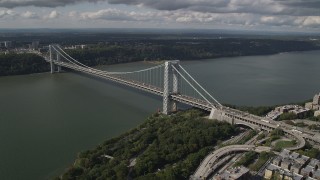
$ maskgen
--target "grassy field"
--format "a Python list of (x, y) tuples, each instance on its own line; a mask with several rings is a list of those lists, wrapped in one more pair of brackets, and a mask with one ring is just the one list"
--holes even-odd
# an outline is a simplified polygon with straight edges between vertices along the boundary
[(275, 143), (275, 147), (274, 147), (276, 151), (279, 151), (285, 148), (294, 146), (296, 143), (296, 141), (294, 140), (290, 141), (286, 140), (281, 140), (283, 141), (279, 141)]

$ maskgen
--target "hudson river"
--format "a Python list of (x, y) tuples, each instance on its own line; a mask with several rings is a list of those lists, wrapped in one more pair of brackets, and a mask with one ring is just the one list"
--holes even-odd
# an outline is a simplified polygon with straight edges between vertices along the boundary
[[(78, 152), (92, 148), (106, 140), (137, 126), (149, 115), (161, 108), (161, 98), (157, 97), (126, 87), (114, 84), (107, 81), (76, 73), (65, 73), (55, 74), (44, 73), (39, 74), (5, 77), (0, 77), (0, 179), (20, 180), (19, 179), (32, 180), (53, 178), (61, 173), (72, 163)], [(279, 54), (275, 55), (227, 58), (208, 60), (181, 62), (190, 73), (196, 79), (222, 103), (241, 105), (269, 105), (303, 101), (312, 98), (315, 93), (320, 92), (320, 51), (310, 51)], [(153, 65), (146, 63), (141, 62), (101, 67), (108, 70), (121, 71), (142, 69)]]

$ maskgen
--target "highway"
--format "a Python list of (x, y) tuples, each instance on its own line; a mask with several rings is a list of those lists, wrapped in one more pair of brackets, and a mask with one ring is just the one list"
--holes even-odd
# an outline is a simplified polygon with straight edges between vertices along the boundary
[(232, 123), (235, 124), (243, 124), (255, 129), (258, 127), (262, 130), (268, 131), (269, 132), (277, 128), (281, 128), (287, 136), (296, 139), (298, 144), (294, 147), (288, 148), (290, 150), (295, 150), (300, 149), (305, 146), (306, 142), (305, 139), (310, 140), (319, 144), (320, 144), (320, 139), (315, 137), (320, 136), (320, 135), (313, 132), (314, 133), (314, 137), (313, 137), (308, 133), (301, 131), (295, 130), (296, 128), (295, 126), (289, 125), (282, 122), (275, 121), (264, 118), (247, 113), (234, 109), (226, 107), (224, 107), (222, 111), (226, 117), (225, 118), (228, 122), (233, 121)]
[(269, 147), (262, 146), (246, 145), (229, 145), (231, 146), (226, 146), (219, 149), (213, 152), (204, 159), (200, 166), (194, 174), (193, 177), (193, 179), (206, 179), (211, 174), (213, 169), (212, 166), (213, 166), (217, 163), (225, 156), (232, 153), (239, 152), (254, 151), (260, 153), (264, 151), (269, 151), (272, 149)]
[[(240, 153), (235, 155), (230, 155), (231, 159), (226, 163), (226, 161), (221, 163), (225, 165), (219, 169), (218, 173), (220, 173), (227, 169), (228, 168), (233, 164), (240, 158), (244, 155), (244, 153)], [(257, 137), (262, 133), (263, 133), (262, 131), (255, 136), (245, 143), (245, 145), (253, 145), (256, 141)], [(214, 169), (211, 171), (215, 171)], [(249, 130), (248, 132), (250, 132)]]

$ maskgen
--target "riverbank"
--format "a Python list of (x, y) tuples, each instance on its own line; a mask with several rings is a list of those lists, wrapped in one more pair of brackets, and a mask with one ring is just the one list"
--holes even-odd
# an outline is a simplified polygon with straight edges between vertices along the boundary
[(36, 73), (44, 72), (49, 71), (49, 67), (47, 63), (48, 62), (45, 62), (43, 58), (37, 55), (28, 53), (22, 54), (17, 54), (11, 53), (13, 54), (0, 54), (0, 76), (1, 76), (22, 75)]
[[(137, 179), (151, 179), (155, 178), (162, 179), (187, 179), (197, 167), (201, 160), (218, 143), (225, 140), (238, 133), (238, 130), (233, 126), (225, 122), (220, 122), (213, 120), (209, 120), (202, 118), (202, 112), (195, 110), (187, 110), (189, 111), (179, 112), (170, 116), (159, 114), (155, 114), (147, 118), (146, 121), (136, 128), (129, 131), (119, 136), (106, 141), (92, 150), (86, 151), (79, 153), (75, 162), (59, 179), (100, 179), (125, 179), (129, 177)], [(105, 158), (105, 155), (113, 156), (113, 159)], [(136, 159), (136, 163), (130, 163), (132, 159)]]
[[(38, 73), (49, 72), (50, 68), (48, 63), (43, 60), (40, 56), (34, 54), (30, 54), (26, 53), (27, 54), (18, 54), (0, 55), (0, 77), (2, 76), (25, 75)], [(298, 51), (298, 50), (274, 52), (262, 53), (264, 52), (258, 53), (248, 54), (244, 53), (236, 54), (212, 56), (208, 57), (193, 57), (198, 60), (187, 59), (171, 58), (172, 61), (178, 59), (182, 61), (189, 61), (194, 62), (203, 61), (218, 60), (222, 60), (225, 58), (249, 57), (256, 56), (261, 56), (270, 55), (270, 56), (279, 54), (279, 55), (283, 54), (299, 52), (304, 52), (317, 51), (320, 49), (320, 45), (318, 48), (314, 47), (313, 49), (307, 50), (302, 50)], [(92, 67), (97, 68), (101, 66), (107, 66), (119, 64), (133, 63), (138, 62), (143, 62), (149, 64), (158, 65), (166, 61), (164, 60), (154, 59), (148, 60), (143, 60), (142, 56), (139, 60), (130, 61), (108, 62), (103, 61), (99, 63), (91, 63), (96, 61), (95, 59), (98, 54), (93, 56), (92, 62), (86, 58), (85, 61), (82, 57), (77, 54), (73, 54), (74, 58), (87, 65), (92, 65)], [(167, 59), (170, 60), (170, 58)]]
[[(201, 160), (220, 143), (240, 133), (240, 129), (225, 122), (204, 118), (203, 112), (195, 109), (183, 110), (169, 116), (158, 113), (152, 115), (142, 124), (136, 128), (126, 132), (119, 136), (106, 141), (93, 149), (79, 153), (73, 165), (69, 167), (67, 171), (59, 177), (55, 178), (58, 180), (77, 179), (137, 179), (141, 180), (156, 179), (188, 179), (196, 169)], [(297, 142), (286, 138), (282, 138), (271, 143), (277, 150), (293, 146)], [(256, 132), (252, 131), (252, 134), (236, 143), (243, 144), (254, 136)], [(282, 134), (275, 131), (271, 133), (278, 134)], [(251, 108), (255, 110), (260, 108)], [(251, 165), (251, 162), (245, 166)], [(241, 159), (238, 165), (241, 164)]]

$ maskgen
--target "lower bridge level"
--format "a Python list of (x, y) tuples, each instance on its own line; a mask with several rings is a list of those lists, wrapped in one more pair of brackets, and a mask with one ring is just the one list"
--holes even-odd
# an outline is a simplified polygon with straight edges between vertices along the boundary
[[(300, 149), (304, 147), (306, 143), (305, 139), (309, 140), (310, 139), (309, 135), (295, 131), (292, 130), (292, 126), (289, 127), (285, 126), (279, 122), (274, 121), (265, 119), (261, 117), (237, 110), (225, 107), (223, 107), (225, 108), (212, 110), (210, 117), (212, 119), (217, 119), (217, 120), (229, 122), (231, 124), (237, 124), (246, 126), (251, 128), (252, 129), (267, 131), (269, 132), (277, 128), (281, 128), (284, 132), (286, 136), (293, 138), (298, 142), (297, 146), (289, 148), (287, 149), (291, 150), (295, 150)], [(312, 139), (317, 142), (316, 143), (320, 144), (320, 139), (314, 138)], [(308, 135), (309, 139), (307, 137)]]

